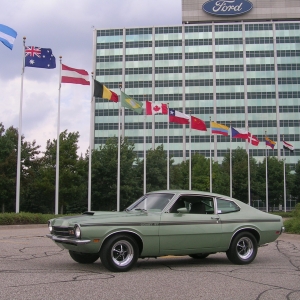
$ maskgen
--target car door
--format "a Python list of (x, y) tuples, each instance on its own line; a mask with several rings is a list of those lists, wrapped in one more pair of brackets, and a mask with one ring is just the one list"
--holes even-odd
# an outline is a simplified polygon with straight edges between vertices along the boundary
[[(183, 195), (177, 199), (176, 203), (170, 209), (168, 213), (162, 214), (159, 229), (160, 255), (168, 255), (172, 254), (176, 255), (185, 254), (192, 254), (206, 252), (214, 252), (218, 251), (218, 242), (219, 238), (222, 233), (222, 228), (219, 221), (219, 217), (215, 212), (214, 205), (215, 202), (213, 197), (194, 195)], [(207, 202), (205, 212), (193, 212), (192, 208), (195, 203), (202, 202)], [(180, 208), (179, 213), (177, 210), (178, 206)]]

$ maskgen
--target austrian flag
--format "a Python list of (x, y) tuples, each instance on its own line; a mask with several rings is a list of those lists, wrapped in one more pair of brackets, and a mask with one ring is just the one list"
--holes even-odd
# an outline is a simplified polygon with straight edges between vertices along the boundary
[(168, 114), (168, 108), (167, 104), (159, 103), (153, 103), (149, 101), (146, 101), (146, 115), (152, 115), (160, 113), (163, 114)]
[(69, 83), (86, 85), (90, 85), (89, 76), (87, 71), (81, 69), (77, 69), (69, 67), (63, 64), (62, 63), (61, 78), (61, 83)]

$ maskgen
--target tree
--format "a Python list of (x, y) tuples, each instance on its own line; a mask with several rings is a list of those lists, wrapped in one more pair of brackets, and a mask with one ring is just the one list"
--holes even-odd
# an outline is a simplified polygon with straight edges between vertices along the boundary
[[(82, 209), (80, 210), (86, 210), (87, 204), (86, 187), (86, 183), (83, 182), (82, 177), (85, 169), (85, 165), (81, 160), (79, 164), (77, 153), (79, 132), (69, 133), (66, 130), (60, 133), (59, 154), (59, 201), (60, 213), (64, 213), (64, 207), (73, 206), (74, 203)], [(56, 160), (57, 140), (54, 139), (51, 143), (48, 139), (43, 161), (44, 165), (41, 173), (42, 177), (38, 183), (40, 186), (45, 188), (44, 194), (47, 198), (47, 201), (52, 204), (52, 209), (54, 209), (55, 189), (56, 167)]]
[(292, 196), (298, 201), (296, 202), (300, 202), (300, 187), (299, 189), (300, 183), (300, 160), (299, 160), (295, 167), (295, 173), (293, 179), (292, 177), (291, 192)]
[[(118, 157), (118, 139), (115, 137), (107, 140), (105, 145), (100, 146), (99, 150), (94, 150), (92, 154), (92, 206), (93, 210), (117, 210), (117, 179)], [(142, 188), (137, 177), (136, 169), (135, 165), (137, 161), (137, 157), (134, 151), (134, 145), (125, 138), (121, 141), (120, 150), (120, 209), (122, 210), (136, 199), (142, 192)]]

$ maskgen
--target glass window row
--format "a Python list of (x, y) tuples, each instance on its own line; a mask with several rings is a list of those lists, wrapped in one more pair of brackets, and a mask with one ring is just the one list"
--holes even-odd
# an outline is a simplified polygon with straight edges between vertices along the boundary
[(106, 30), (97, 30), (97, 36), (122, 36), (123, 34), (123, 29), (110, 29)]
[(215, 41), (215, 45), (232, 45), (243, 44), (243, 39), (241, 38), (216, 38)]
[(272, 24), (271, 23), (268, 23), (264, 24), (245, 24), (245, 30), (248, 31), (266, 31), (274, 29), (272, 28)]
[(126, 42), (126, 49), (129, 48), (152, 48), (152, 41), (135, 41), (131, 42)]
[(182, 40), (163, 40), (159, 41), (155, 41), (155, 47), (167, 47), (182, 46)]
[(275, 23), (275, 26), (276, 30), (299, 30), (300, 28), (300, 24), (298, 23)]
[(147, 35), (152, 34), (152, 28), (130, 28), (126, 29), (126, 35)]
[(109, 43), (97, 43), (96, 48), (97, 49), (118, 49), (123, 48), (123, 43), (121, 42), (113, 42)]
[(205, 25), (201, 26), (195, 25), (197, 26), (185, 26), (185, 33), (191, 33), (196, 32), (194, 33), (203, 32), (212, 32), (212, 26), (210, 25)]
[(185, 41), (185, 45), (188, 46), (197, 46), (208, 45), (212, 45), (212, 39), (188, 39)]
[(176, 27), (156, 27), (155, 30), (155, 34), (161, 34), (178, 33), (182, 33), (182, 27), (180, 26)]
[(246, 44), (273, 44), (273, 38), (271, 37), (247, 37), (246, 40)]

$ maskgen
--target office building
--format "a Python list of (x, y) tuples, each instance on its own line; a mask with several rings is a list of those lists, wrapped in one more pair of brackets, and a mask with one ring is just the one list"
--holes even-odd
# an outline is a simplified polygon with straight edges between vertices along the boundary
[[(190, 146), (192, 154), (199, 153), (221, 163), (230, 146), (230, 136), (210, 135), (210, 120), (232, 127), (246, 129), (260, 140), (259, 146), (248, 145), (250, 154), (259, 161), (263, 160), (266, 154), (265, 136), (276, 142), (274, 149), (267, 147), (268, 155), (286, 159), (286, 163), (293, 168), (300, 158), (300, 16), (300, 1), (288, 0), (236, 0), (232, 1), (216, 0), (182, 0), (182, 23), (168, 26), (104, 29), (95, 29), (95, 78), (116, 93), (120, 95), (120, 84), (123, 92), (140, 101), (150, 101), (160, 103), (168, 103), (169, 107), (201, 119), (207, 124), (207, 131), (190, 130), (189, 125), (169, 123), (167, 115), (143, 116), (125, 108), (125, 114), (122, 118), (123, 134), (132, 141), (139, 156), (143, 157), (145, 135), (146, 137), (146, 150), (163, 144), (177, 164), (189, 157)], [(110, 137), (118, 135), (118, 121), (119, 105), (97, 97), (95, 102), (94, 135), (95, 149)], [(238, 147), (247, 148), (247, 143), (240, 139), (232, 139), (231, 146), (233, 150)], [(294, 146), (294, 153), (283, 149), (283, 139)]]

